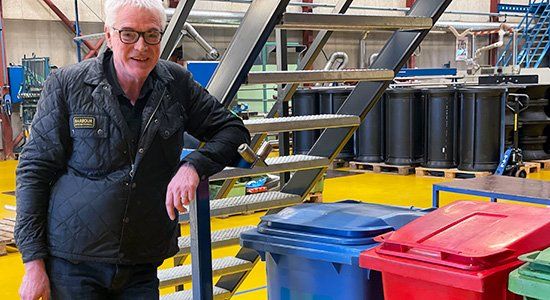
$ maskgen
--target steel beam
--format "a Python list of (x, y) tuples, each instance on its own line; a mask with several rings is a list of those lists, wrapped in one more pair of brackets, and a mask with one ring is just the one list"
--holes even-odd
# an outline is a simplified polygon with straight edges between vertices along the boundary
[(161, 41), (161, 52), (160, 59), (168, 59), (172, 54), (180, 39), (181, 32), (192, 8), (194, 4), (195, 0), (181, 0), (178, 4), (172, 17), (164, 33), (163, 37)]
[(191, 254), (193, 262), (192, 265), (192, 281), (193, 299), (208, 300), (213, 299), (212, 261), (211, 244), (210, 211), (208, 180), (200, 182), (197, 189), (195, 201), (191, 201), (189, 207), (189, 214), (191, 234)]
[(393, 30), (406, 30), (429, 29), (433, 26), (431, 18), (400, 16), (381, 16), (359, 15), (323, 14), (297, 13), (285, 13), (278, 28), (290, 30), (320, 30), (343, 31)]
[(373, 81), (392, 80), (395, 75), (392, 70), (378, 69), (354, 69), (352, 70), (319, 70), (297, 71), (284, 71), (262, 72), (250, 72), (248, 76), (247, 84), (258, 84), (273, 83), (277, 84), (286, 83), (317, 83), (355, 81)]

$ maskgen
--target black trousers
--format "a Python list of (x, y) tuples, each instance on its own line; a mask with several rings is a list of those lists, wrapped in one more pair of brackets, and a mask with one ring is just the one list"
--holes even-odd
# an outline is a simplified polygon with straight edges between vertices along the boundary
[(158, 288), (159, 284), (157, 276), (157, 268), (162, 262), (157, 263), (133, 265), (122, 265), (84, 261), (78, 262), (55, 257), (49, 257), (46, 261), (46, 269), (49, 277), (52, 299), (57, 300), (73, 299), (77, 300), (132, 299), (159, 299), (159, 293)]

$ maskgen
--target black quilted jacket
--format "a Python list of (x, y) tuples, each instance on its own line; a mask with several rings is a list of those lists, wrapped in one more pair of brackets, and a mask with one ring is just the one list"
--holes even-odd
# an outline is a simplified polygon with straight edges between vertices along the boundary
[(81, 260), (125, 264), (157, 262), (173, 255), (178, 251), (177, 240), (179, 233), (178, 221), (170, 221), (165, 208), (165, 196), (167, 184), (180, 164), (179, 157), (181, 150), (184, 130), (200, 140), (207, 141), (205, 146), (189, 155), (185, 160), (193, 165), (203, 179), (217, 172), (237, 158), (237, 146), (249, 141), (250, 137), (241, 120), (227, 110), (212, 96), (195, 82), (188, 71), (175, 64), (160, 60), (155, 69), (155, 87), (143, 112), (142, 130), (137, 153), (130, 153), (129, 129), (118, 107), (118, 102), (104, 76), (101, 56), (57, 71), (48, 78), (32, 125), (30, 138), (21, 154), (17, 172), (17, 219), (15, 231), (16, 242), (25, 262), (51, 255), (77, 261)]

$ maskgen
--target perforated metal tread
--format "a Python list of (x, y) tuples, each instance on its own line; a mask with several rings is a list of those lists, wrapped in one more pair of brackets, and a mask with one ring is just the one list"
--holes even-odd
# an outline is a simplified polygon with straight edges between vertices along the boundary
[(271, 71), (249, 72), (246, 83), (249, 84), (263, 84), (306, 83), (344, 82), (347, 81), (385, 81), (394, 79), (395, 74), (392, 70), (382, 69), (347, 69), (345, 70), (310, 70), (288, 71)]
[(244, 123), (251, 134), (262, 133), (273, 133), (293, 131), (340, 127), (360, 126), (360, 117), (353, 115), (321, 114), (323, 115), (294, 116), (288, 117), (244, 120)]
[[(238, 227), (215, 231), (211, 232), (211, 245), (213, 249), (228, 246), (234, 245), (238, 245), (240, 241), (240, 235), (244, 232), (256, 228), (255, 226), (241, 226), (243, 227)], [(176, 256), (178, 256), (190, 254), (191, 245), (190, 242), (190, 236), (183, 236), (178, 238), (178, 245), (180, 250)]]
[[(159, 300), (192, 300), (193, 298), (192, 294), (192, 290), (186, 290), (184, 291), (178, 292), (161, 296), (160, 296)], [(230, 292), (224, 289), (214, 286), (213, 288), (214, 300), (220, 300), (227, 299), (231, 296)]]
[(210, 177), (210, 181), (253, 176), (262, 175), (270, 173), (280, 173), (290, 171), (313, 169), (327, 167), (329, 163), (329, 159), (325, 157), (302, 155), (293, 155), (287, 156), (274, 157), (266, 159), (267, 166), (256, 166), (250, 169), (246, 168), (239, 168), (227, 167), (220, 172)]
[(350, 14), (332, 14), (285, 12), (278, 28), (282, 29), (305, 30), (319, 30), (342, 31), (356, 31), (379, 30), (407, 30), (430, 29), (433, 23), (432, 18), (422, 17), (400, 16), (382, 16)]
[[(250, 270), (255, 266), (252, 262), (231, 256), (212, 260), (212, 272), (213, 276), (218, 276), (232, 274), (244, 271)], [(157, 275), (160, 282), (159, 285), (160, 288), (187, 283), (192, 281), (192, 270), (191, 265), (184, 265), (166, 269), (158, 270)]]
[[(302, 202), (302, 199), (299, 195), (289, 194), (278, 192), (264, 192), (266, 193), (261, 193), (235, 197), (232, 197), (215, 200), (210, 201), (210, 211), (212, 217), (228, 215), (249, 212), (254, 212), (260, 210), (282, 207), (293, 205)], [(189, 220), (188, 213), (182, 213), (179, 218), (180, 222)]]

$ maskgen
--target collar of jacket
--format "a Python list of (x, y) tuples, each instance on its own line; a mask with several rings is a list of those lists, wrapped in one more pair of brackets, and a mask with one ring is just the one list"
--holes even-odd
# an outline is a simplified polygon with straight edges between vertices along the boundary
[[(101, 53), (98, 57), (91, 59), (92, 61), (91, 65), (87, 68), (87, 72), (84, 78), (84, 82), (88, 84), (98, 86), (105, 78), (103, 65), (104, 57), (106, 53)], [(163, 64), (158, 63), (155, 67), (152, 72), (155, 72), (161, 82), (165, 85), (167, 85), (175, 79), (173, 77), (169, 71)], [(106, 52), (112, 52), (109, 48)]]

